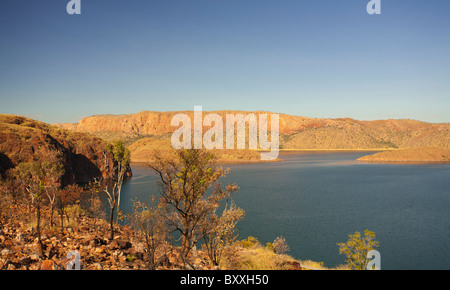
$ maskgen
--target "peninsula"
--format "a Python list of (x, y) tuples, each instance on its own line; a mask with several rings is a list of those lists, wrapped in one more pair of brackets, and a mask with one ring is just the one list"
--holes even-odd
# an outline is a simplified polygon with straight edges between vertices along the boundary
[(422, 163), (445, 162), (450, 162), (450, 148), (441, 148), (424, 147), (420, 148), (412, 148), (400, 150), (386, 151), (377, 153), (372, 155), (364, 156), (358, 159), (358, 161), (371, 162), (418, 162)]

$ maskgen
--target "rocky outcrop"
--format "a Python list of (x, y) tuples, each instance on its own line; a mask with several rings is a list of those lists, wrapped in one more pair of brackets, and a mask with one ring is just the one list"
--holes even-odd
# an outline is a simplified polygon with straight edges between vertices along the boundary
[(33, 161), (36, 157), (37, 152), (52, 150), (56, 150), (61, 152), (65, 172), (60, 181), (62, 185), (88, 182), (95, 178), (109, 179), (113, 177), (115, 162), (112, 154), (106, 150), (106, 143), (101, 139), (86, 133), (75, 132), (55, 127), (44, 123), (20, 116), (0, 114), (0, 174), (4, 174), (5, 171), (16, 166), (20, 163)]
[(67, 265), (74, 257), (68, 254), (74, 251), (79, 253), (80, 268), (92, 270), (113, 269), (144, 269), (148, 266), (143, 261), (143, 245), (137, 242), (135, 235), (124, 231), (124, 227), (116, 226), (116, 238), (112, 242), (102, 236), (108, 236), (109, 226), (105, 220), (96, 220), (83, 216), (78, 218), (78, 223), (76, 227), (68, 227), (63, 230), (45, 230), (42, 236), (43, 250), (41, 254), (35, 229), (33, 227), (25, 228), (23, 223), (17, 222), (0, 228), (0, 270), (4, 269), (13, 270), (17, 269), (28, 270), (58, 270), (67, 269)]

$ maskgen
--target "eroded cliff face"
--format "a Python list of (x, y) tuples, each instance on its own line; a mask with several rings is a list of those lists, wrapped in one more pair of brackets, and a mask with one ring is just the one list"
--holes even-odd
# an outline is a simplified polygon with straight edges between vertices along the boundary
[[(16, 166), (22, 162), (29, 162), (34, 160), (36, 152), (43, 152), (40, 150), (56, 150), (61, 152), (65, 172), (60, 181), (62, 185), (88, 182), (96, 178), (109, 179), (114, 177), (114, 170), (115, 162), (112, 154), (107, 151), (105, 141), (86, 133), (75, 132), (55, 127), (44, 123), (20, 116), (0, 114), (0, 174), (4, 174), (5, 171)], [(130, 169), (127, 175), (131, 175)]]
[[(191, 119), (192, 124), (194, 120), (194, 111), (188, 111), (162, 112), (147, 111), (143, 111), (135, 114), (113, 115), (98, 115), (83, 118), (79, 123), (58, 123), (53, 125), (63, 128), (80, 132), (88, 132), (92, 133), (99, 132), (123, 132), (132, 135), (161, 135), (174, 132), (178, 127), (171, 126), (171, 120), (178, 113), (187, 114)], [(290, 134), (301, 131), (303, 129), (314, 126), (324, 125), (330, 122), (325, 119), (316, 119), (280, 114), (280, 121), (279, 126), (280, 134)], [(203, 112), (203, 117), (208, 114), (212, 113), (220, 115), (225, 122), (227, 113), (235, 115), (240, 114), (245, 115), (254, 113), (257, 117), (259, 114), (268, 114), (270, 119), (270, 112), (260, 111), (231, 111), (224, 110), (220, 111)]]

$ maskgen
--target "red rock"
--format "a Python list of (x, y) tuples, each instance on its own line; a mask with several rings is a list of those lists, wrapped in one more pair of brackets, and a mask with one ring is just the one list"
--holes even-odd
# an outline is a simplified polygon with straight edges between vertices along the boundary
[(43, 270), (55, 270), (55, 266), (53, 261), (51, 260), (46, 260), (42, 262), (41, 267), (40, 269)]

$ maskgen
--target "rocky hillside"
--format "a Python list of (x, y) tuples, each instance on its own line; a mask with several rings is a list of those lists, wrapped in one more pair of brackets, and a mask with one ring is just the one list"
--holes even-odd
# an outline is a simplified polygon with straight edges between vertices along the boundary
[(113, 155), (107, 152), (105, 141), (86, 133), (81, 133), (63, 129), (24, 117), (4, 114), (0, 114), (0, 174), (4, 174), (5, 171), (16, 166), (20, 163), (33, 161), (36, 152), (40, 150), (57, 150), (61, 152), (65, 171), (65, 173), (59, 182), (64, 185), (84, 182), (88, 182), (94, 178), (101, 177), (105, 179), (111, 178), (113, 174), (114, 160)]
[[(110, 228), (109, 223), (105, 220), (88, 216), (81, 210), (71, 213), (70, 222), (63, 228), (45, 224), (41, 237), (44, 249), (41, 253), (34, 222), (28, 219), (32, 215), (26, 214), (28, 210), (24, 204), (13, 205), (12, 211), (16, 213), (15, 218), (6, 224), (0, 224), (0, 270), (62, 270), (67, 268), (67, 264), (70, 260), (69, 252), (74, 251), (79, 252), (80, 270), (124, 270), (129, 269), (140, 270), (149, 269), (147, 248), (144, 237), (140, 233), (133, 230), (128, 226), (114, 225), (115, 236), (113, 240), (108, 239)], [(246, 248), (237, 245), (234, 253), (227, 253), (227, 259), (219, 269), (238, 270), (242, 269), (271, 270), (301, 270), (301, 262), (287, 255), (279, 255), (271, 251), (256, 247)], [(179, 248), (168, 242), (160, 246), (156, 254), (157, 270), (180, 270), (185, 268), (180, 257)], [(214, 270), (219, 268), (211, 263), (205, 250), (199, 249), (187, 257), (192, 263), (192, 267), (197, 270)], [(44, 207), (43, 214), (48, 221), (48, 208)]]

